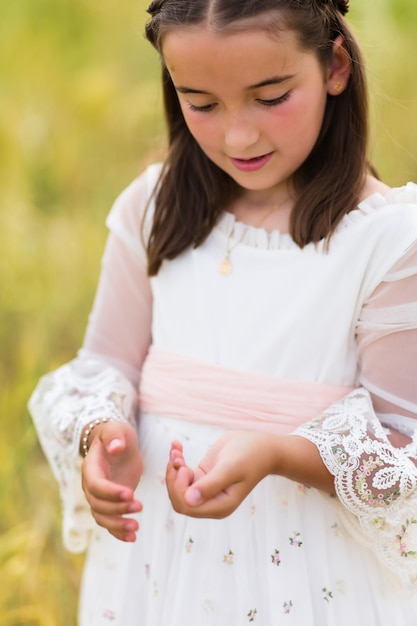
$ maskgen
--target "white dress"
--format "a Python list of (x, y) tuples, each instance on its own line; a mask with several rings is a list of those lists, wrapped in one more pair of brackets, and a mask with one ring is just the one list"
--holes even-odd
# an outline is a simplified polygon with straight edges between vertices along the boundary
[[(385, 483), (372, 486), (389, 492), (398, 528), (391, 537), (394, 548), (379, 549), (378, 535), (392, 520), (369, 514), (371, 498), (357, 491), (359, 469), (369, 477), (376, 470), (358, 462), (355, 472), (336, 459), (335, 446), (328, 444), (327, 432), (344, 444), (350, 461), (368, 449), (369, 437), (350, 419), (349, 406), (355, 406), (354, 418), (369, 412), (370, 398), (381, 421), (411, 434), (417, 410), (417, 186), (410, 184), (383, 197), (376, 193), (343, 219), (326, 251), (321, 243), (299, 249), (289, 236), (236, 223), (232, 214), (224, 214), (204, 244), (164, 264), (156, 277), (147, 280), (140, 228), (143, 211), (159, 172), (159, 166), (152, 166), (119, 197), (107, 221), (111, 232), (103, 261), (102, 274), (83, 349), (76, 360), (43, 378), (29, 403), (42, 444), (61, 487), (64, 515), (64, 542), (71, 551), (88, 549), (80, 602), (80, 626), (241, 626), (251, 623), (260, 626), (414, 626), (417, 622), (417, 599), (395, 586), (398, 580), (408, 592), (417, 578), (416, 527), (417, 523), (415, 449), (393, 450), (389, 478), (383, 466)], [(224, 368), (305, 382), (367, 389), (298, 431), (318, 445), (324, 460), (339, 482), (340, 503), (310, 488), (273, 475), (263, 480), (231, 516), (223, 520), (200, 520), (178, 515), (172, 510), (163, 481), (171, 440), (182, 439), (188, 464), (195, 466), (222, 431), (222, 427), (180, 419), (177, 415), (141, 413), (137, 432), (146, 467), (137, 492), (144, 505), (136, 544), (123, 544), (93, 523), (80, 488), (78, 448), (80, 430), (94, 417), (106, 415), (122, 419), (137, 420), (136, 401), (141, 369), (151, 343), (160, 350)], [(241, 242), (232, 251), (233, 272), (225, 278), (216, 271), (231, 237)], [(374, 421), (372, 438), (382, 458), (389, 445)]]

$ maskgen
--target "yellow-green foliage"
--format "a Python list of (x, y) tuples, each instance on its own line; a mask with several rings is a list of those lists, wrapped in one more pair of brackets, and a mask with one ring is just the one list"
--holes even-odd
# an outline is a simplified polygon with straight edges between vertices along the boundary
[[(66, 554), (62, 548), (57, 489), (39, 447), (26, 408), (27, 400), (41, 374), (72, 358), (81, 342), (96, 283), (105, 235), (104, 219), (115, 196), (164, 146), (159, 83), (159, 61), (142, 36), (147, 1), (121, 2), (114, 0), (20, 0), (1, 3), (0, 32), (0, 341), (0, 410), (2, 430), (0, 441), (0, 623), (4, 626), (70, 626), (76, 622), (76, 602), (82, 558)], [(364, 45), (370, 73), (375, 144), (374, 159), (385, 180), (393, 186), (417, 178), (417, 83), (415, 76), (417, 5), (415, 0), (352, 0), (351, 21)]]

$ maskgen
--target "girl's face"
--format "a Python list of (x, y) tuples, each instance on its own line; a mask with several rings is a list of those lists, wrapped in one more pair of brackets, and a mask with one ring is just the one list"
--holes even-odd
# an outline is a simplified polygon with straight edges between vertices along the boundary
[(197, 26), (172, 30), (166, 36), (163, 43), (163, 56), (177, 93), (187, 126), (203, 151), (214, 163), (228, 174), (255, 199), (261, 194), (264, 199), (283, 200), (289, 191), (292, 176), (309, 155), (318, 137), (323, 120), (328, 90), (326, 74), (313, 53), (300, 51), (295, 33), (291, 31), (281, 33), (278, 38), (273, 38), (263, 31), (255, 29), (219, 35)]

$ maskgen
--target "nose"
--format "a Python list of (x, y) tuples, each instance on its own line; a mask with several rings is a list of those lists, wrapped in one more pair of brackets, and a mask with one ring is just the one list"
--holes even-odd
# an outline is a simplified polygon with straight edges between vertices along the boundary
[(238, 112), (234, 112), (229, 114), (225, 122), (224, 133), (224, 142), (229, 152), (232, 152), (232, 156), (240, 156), (242, 152), (256, 144), (259, 138), (259, 131), (255, 124), (248, 117), (248, 116)]

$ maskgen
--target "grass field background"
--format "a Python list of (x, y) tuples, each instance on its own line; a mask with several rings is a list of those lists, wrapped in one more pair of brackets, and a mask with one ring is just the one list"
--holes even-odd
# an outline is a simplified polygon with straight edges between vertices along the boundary
[[(115, 197), (147, 163), (161, 155), (164, 144), (158, 60), (143, 36), (146, 2), (67, 0), (0, 0), (0, 415), (2, 430), (0, 445), (0, 622), (4, 626), (71, 626), (76, 623), (76, 602), (83, 557), (66, 554), (61, 545), (60, 511), (57, 490), (36, 438), (26, 407), (28, 397), (42, 374), (73, 358), (80, 344), (93, 298), (106, 232), (103, 221)], [(352, 0), (350, 20), (363, 44), (371, 79), (374, 161), (386, 183), (396, 186), (417, 178), (417, 82), (415, 75), (417, 12), (416, 0)]]

